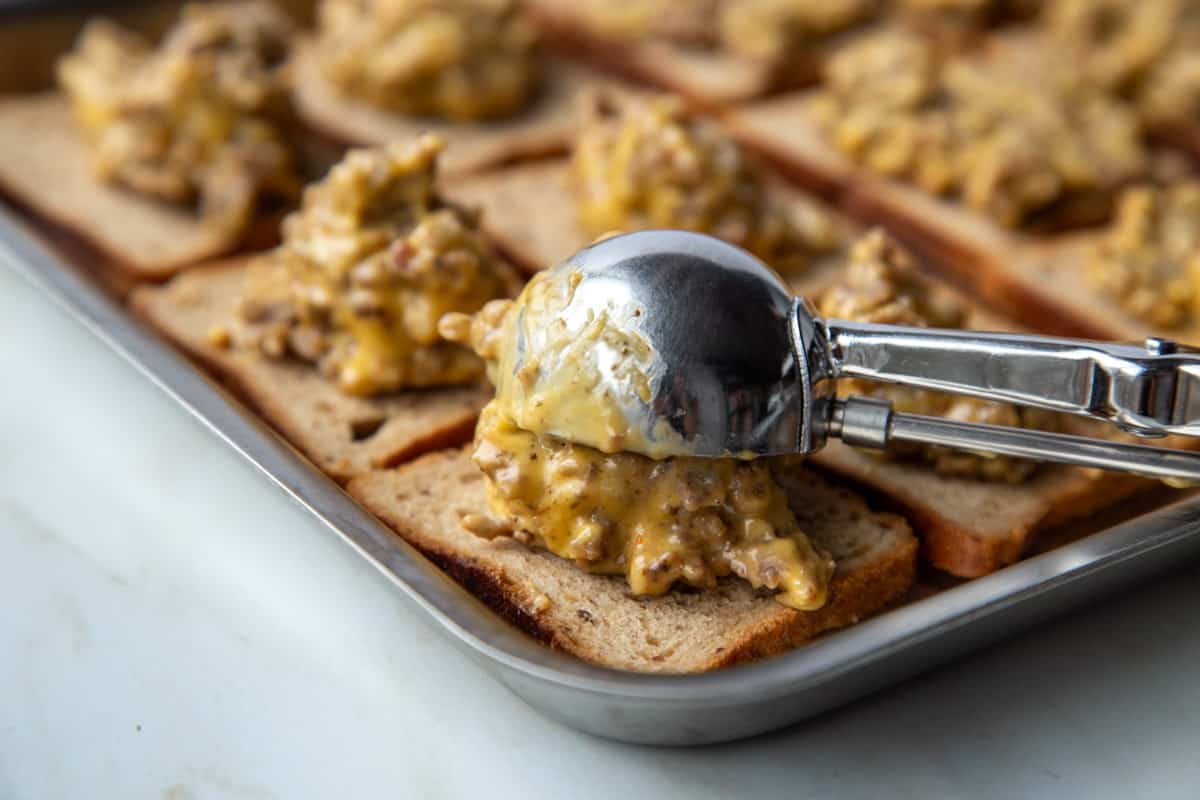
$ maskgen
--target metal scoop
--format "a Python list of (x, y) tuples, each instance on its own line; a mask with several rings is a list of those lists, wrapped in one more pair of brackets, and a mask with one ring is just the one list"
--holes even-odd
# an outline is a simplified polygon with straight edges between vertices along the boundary
[[(1200, 351), (1185, 350), (1166, 340), (1150, 339), (1140, 346), (1038, 336), (889, 326), (819, 318), (803, 298), (793, 298), (780, 278), (747, 252), (709, 236), (679, 231), (646, 231), (612, 237), (592, 245), (553, 269), (547, 280), (560, 280), (578, 272), (570, 302), (550, 319), (537, 319), (538, 309), (519, 308), (518, 334), (507, 344), (515, 374), (526, 364), (538, 368), (554, 359), (536, 351), (545, 340), (536, 334), (555, 323), (581, 329), (599, 316), (650, 346), (650, 397), (629, 390), (615, 365), (621, 357), (598, 342), (584, 352), (601, 379), (585, 391), (615, 399), (633, 435), (622, 448), (659, 458), (668, 455), (716, 457), (810, 453), (822, 447), (828, 437), (839, 437), (851, 445), (879, 448), (900, 441), (1130, 472), (1158, 478), (1200, 481), (1200, 454), (1040, 431), (970, 423), (893, 411), (889, 402), (867, 398), (835, 399), (833, 391), (836, 378), (857, 378), (956, 393), (1105, 420), (1139, 436), (1200, 435)], [(557, 428), (539, 431), (593, 447), (587, 425), (559, 423)]]

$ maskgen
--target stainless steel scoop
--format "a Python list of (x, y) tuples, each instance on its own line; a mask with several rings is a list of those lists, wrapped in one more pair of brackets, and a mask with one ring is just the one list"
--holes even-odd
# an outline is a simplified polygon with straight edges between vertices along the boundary
[[(1132, 472), (1159, 478), (1200, 481), (1200, 454), (1047, 432), (968, 423), (892, 411), (888, 402), (866, 398), (835, 399), (834, 379), (853, 378), (909, 385), (1103, 419), (1139, 436), (1200, 435), (1200, 351), (1187, 350), (1155, 338), (1140, 346), (1025, 335), (885, 326), (819, 318), (803, 298), (793, 298), (778, 276), (747, 252), (709, 236), (678, 231), (646, 231), (609, 238), (591, 246), (554, 268), (551, 281), (579, 273), (570, 302), (550, 319), (537, 319), (538, 309), (521, 308), (511, 361), (515, 371), (553, 361), (534, 351), (542, 339), (533, 333), (555, 322), (579, 329), (603, 313), (609, 324), (640, 337), (652, 350), (649, 399), (630, 391), (614, 367), (620, 357), (599, 341), (585, 351), (601, 380), (584, 390), (615, 399), (635, 435), (624, 448), (652, 455), (731, 456), (811, 453), (835, 436), (853, 445), (882, 448), (892, 441), (918, 442), (965, 450)], [(569, 425), (543, 432), (591, 446), (586, 425)]]

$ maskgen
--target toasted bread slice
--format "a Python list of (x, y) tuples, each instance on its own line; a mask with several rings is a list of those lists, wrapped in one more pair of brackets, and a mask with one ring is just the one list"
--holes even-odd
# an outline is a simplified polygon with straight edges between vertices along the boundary
[(164, 285), (139, 287), (130, 297), (131, 307), (142, 319), (217, 376), (315, 464), (339, 482), (372, 469), (391, 466), (429, 450), (456, 445), (470, 439), (477, 415), (489, 395), (481, 386), (399, 392), (375, 398), (347, 396), (308, 365), (267, 360), (254, 351), (219, 347), (210, 340), (211, 329), (232, 319), (248, 264), (244, 259), (191, 268)]
[[(1153, 482), (1059, 465), (1044, 465), (1027, 484), (1015, 487), (994, 483), (938, 476), (928, 465), (904, 461), (888, 462), (834, 442), (811, 458), (815, 466), (830, 469), (888, 497), (911, 516), (927, 557), (935, 566), (961, 576), (978, 576), (1015, 562), (1028, 542), (1055, 525), (1086, 515), (1152, 486)], [(588, 238), (578, 227), (564, 161), (556, 160), (482, 174), (456, 183), (449, 192), (460, 202), (485, 206), (484, 225), (511, 259), (531, 271), (555, 264), (587, 244)], [(812, 268), (789, 278), (793, 292), (813, 298), (835, 280), (841, 269), (840, 259), (824, 259)], [(963, 299), (970, 309), (968, 327), (983, 330), (1018, 330), (1014, 321), (991, 314)], [(1097, 428), (1072, 419), (1073, 432), (1095, 436)]]
[[(223, 255), (237, 248), (244, 238), (218, 231), (187, 209), (99, 182), (91, 169), (89, 154), (80, 136), (67, 100), (57, 92), (0, 99), (0, 153), (0, 191), (38, 216), (68, 230), (96, 250), (109, 264), (139, 280), (163, 280), (184, 266)], [(248, 236), (259, 238), (256, 231)]]
[(445, 138), (449, 146), (439, 160), (440, 175), (460, 174), (515, 161), (566, 152), (576, 130), (578, 114), (577, 100), (583, 93), (598, 89), (632, 92), (632, 88), (580, 64), (560, 59), (550, 59), (543, 70), (544, 82), (531, 107), (510, 118), (476, 122), (456, 122), (407, 115), (381, 108), (342, 93), (324, 77), (314, 56), (315, 46), (310, 40), (298, 46), (294, 62), (296, 74), (294, 97), (297, 110), (306, 124), (328, 138), (349, 144), (373, 146), (411, 138), (430, 131)]
[(725, 118), (737, 138), (775, 163), (778, 168), (798, 182), (844, 208), (852, 216), (868, 223), (883, 224), (955, 283), (969, 288), (973, 295), (1036, 330), (1062, 335), (1120, 339), (1124, 330), (1111, 322), (1110, 309), (1103, 299), (1080, 289), (1082, 282), (1074, 265), (1045, 258), (1070, 237), (1012, 231), (952, 200), (935, 197), (901, 181), (884, 178), (856, 164), (824, 139), (808, 113), (810, 95), (798, 92), (730, 111)]
[(551, 44), (561, 49), (587, 58), (593, 62), (636, 81), (674, 92), (702, 105), (721, 105), (757, 97), (780, 85), (799, 86), (814, 81), (818, 73), (816, 62), (806, 59), (784, 76), (766, 64), (733, 56), (722, 52), (649, 39), (618, 38), (596, 28), (577, 4), (569, 0), (527, 0), (525, 7), (547, 33)]
[(832, 487), (805, 469), (781, 477), (803, 530), (838, 562), (827, 605), (816, 612), (802, 612), (786, 607), (742, 581), (726, 580), (713, 590), (672, 592), (663, 597), (634, 597), (621, 577), (591, 575), (568, 561), (509, 539), (483, 540), (461, 528), (460, 513), (487, 511), (483, 478), (464, 450), (431, 453), (397, 470), (374, 472), (352, 479), (347, 491), (492, 608), (541, 641), (589, 662), (619, 669), (652, 672), (699, 672), (768, 656), (809, 641), (822, 632), (850, 625), (897, 602), (913, 586), (917, 544), (902, 517), (871, 511), (862, 498), (845, 489)]

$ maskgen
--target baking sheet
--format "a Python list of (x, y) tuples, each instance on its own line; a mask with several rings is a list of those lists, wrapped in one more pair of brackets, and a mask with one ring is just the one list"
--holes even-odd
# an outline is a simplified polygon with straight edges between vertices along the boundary
[(599, 668), (546, 648), (503, 621), (354, 502), (337, 486), (197, 368), (126, 313), (80, 265), (64, 255), (10, 209), (0, 206), (0, 264), (25, 276), (263, 472), (378, 569), (445, 634), (500, 681), (541, 712), (578, 730), (625, 741), (666, 745), (697, 745), (741, 738), (784, 726), (844, 703), (1146, 577), (1200, 551), (1200, 498), (1189, 498), (1018, 563), (992, 575), (959, 584), (764, 662), (698, 675), (649, 675)]

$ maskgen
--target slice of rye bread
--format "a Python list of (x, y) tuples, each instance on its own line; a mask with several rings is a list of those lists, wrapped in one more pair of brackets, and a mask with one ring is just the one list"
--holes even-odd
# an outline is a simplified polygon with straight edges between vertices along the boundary
[[(1059, 465), (1042, 465), (1032, 480), (1020, 487), (938, 476), (928, 465), (910, 462), (886, 462), (833, 441), (811, 461), (881, 493), (909, 513), (924, 544), (925, 557), (940, 568), (959, 575), (974, 576), (993, 571), (1017, 559), (1026, 542), (1059, 523), (1075, 519), (1154, 486), (1154, 482)], [(564, 160), (555, 160), (486, 173), (456, 182), (448, 192), (460, 202), (484, 206), (484, 225), (509, 258), (531, 272), (560, 262), (587, 244), (590, 238), (579, 229)], [(788, 280), (794, 293), (814, 298), (837, 277), (842, 267), (839, 258), (826, 259)], [(967, 326), (981, 330), (1018, 330), (1013, 321), (991, 314), (961, 295), (970, 310)], [(1074, 432), (1094, 436), (1100, 428), (1072, 418), (1068, 423)]]
[[(78, 131), (68, 101), (58, 92), (0, 98), (0, 175), (0, 192), (33, 214), (65, 229), (97, 252), (102, 259), (134, 280), (163, 280), (187, 265), (220, 256), (237, 248), (244, 237), (232, 237), (205, 224), (189, 210), (99, 182), (92, 171), (88, 150)], [(257, 223), (247, 237), (257, 241), (264, 238)], [(274, 228), (278, 220), (263, 221), (263, 227)]]
[(820, 54), (828, 51), (829, 47), (815, 46), (787, 70), (776, 69), (765, 63), (715, 50), (644, 38), (614, 36), (597, 29), (574, 0), (526, 0), (526, 8), (546, 32), (551, 47), (580, 56), (631, 79), (679, 94), (702, 106), (720, 106), (761, 96), (775, 89), (797, 87), (812, 83), (819, 74)]
[(619, 669), (652, 672), (700, 672), (768, 656), (809, 641), (822, 632), (850, 625), (899, 601), (914, 583), (917, 545), (906, 522), (899, 516), (871, 511), (861, 497), (845, 489), (832, 487), (809, 471), (800, 468), (781, 477), (803, 530), (838, 561), (827, 606), (812, 612), (796, 612), (739, 580), (724, 580), (713, 590), (673, 591), (663, 597), (634, 597), (622, 577), (591, 575), (568, 561), (509, 539), (483, 540), (461, 528), (460, 513), (487, 511), (483, 478), (464, 449), (428, 454), (397, 470), (372, 472), (353, 479), (348, 486), (349, 493), (493, 609), (541, 641), (589, 662)]
[(346, 395), (307, 364), (272, 361), (251, 350), (216, 346), (210, 339), (210, 330), (231, 320), (249, 262), (243, 259), (190, 268), (163, 286), (141, 286), (129, 297), (133, 312), (209, 370), (320, 468), (340, 483), (365, 471), (394, 465), (427, 451), (460, 444), (472, 437), (476, 416), (490, 394), (480, 386), (404, 391), (373, 398)]
[(408, 115), (384, 109), (342, 93), (322, 75), (314, 54), (315, 44), (310, 40), (299, 45), (294, 60), (296, 75), (294, 98), (298, 112), (307, 125), (330, 139), (354, 145), (380, 145), (431, 132), (441, 135), (449, 145), (439, 159), (439, 174), (449, 177), (519, 160), (564, 153), (573, 139), (578, 120), (577, 99), (586, 92), (598, 90), (632, 93), (639, 90), (578, 63), (551, 57), (543, 67), (543, 84), (531, 107), (510, 118), (476, 122), (457, 122)]

